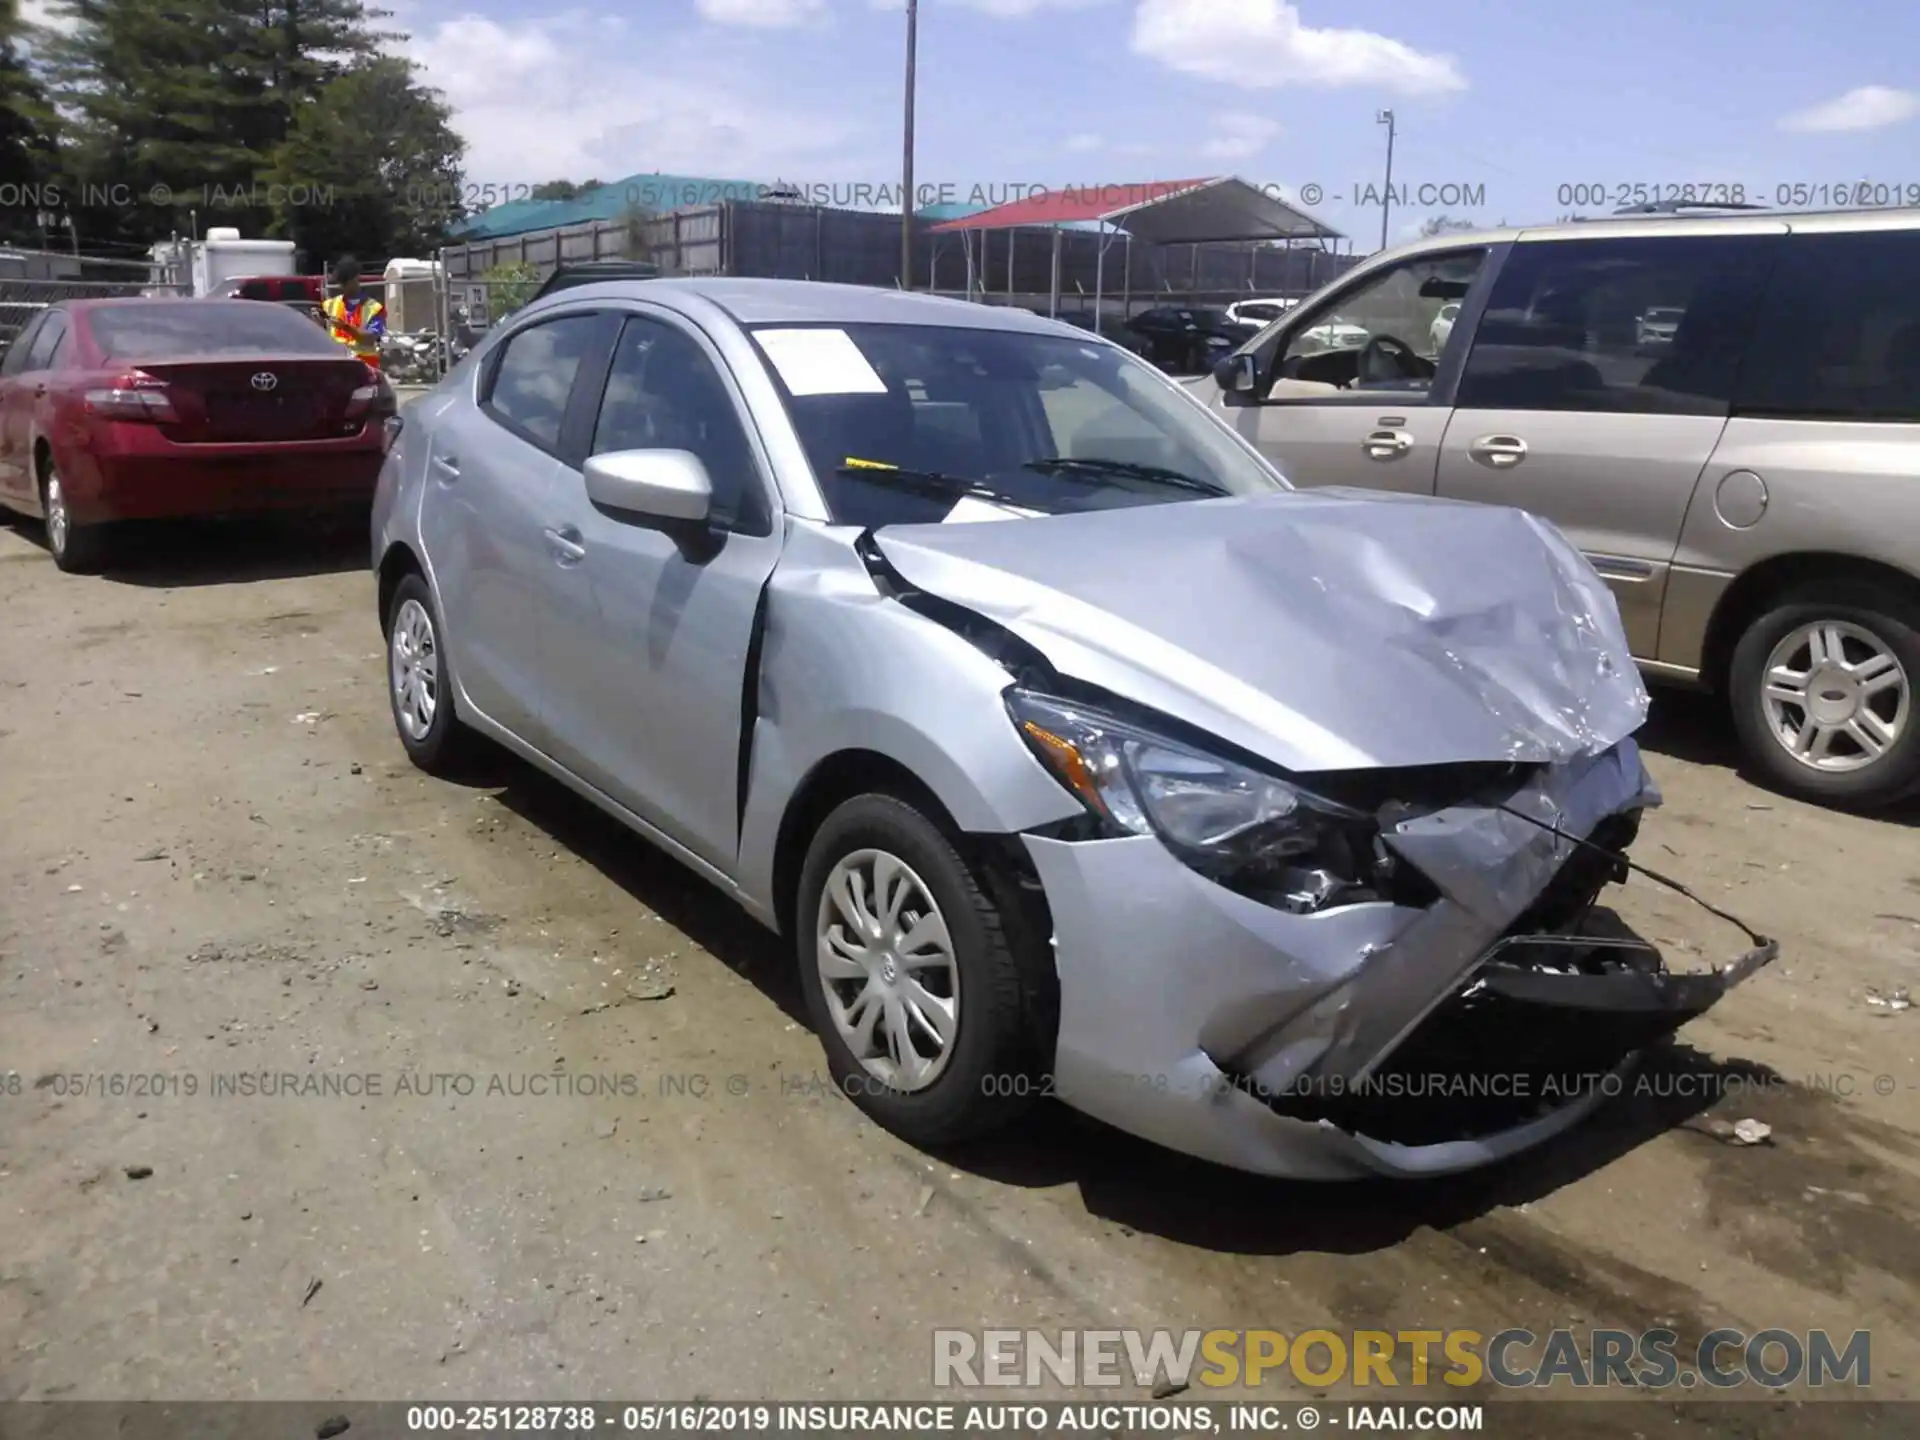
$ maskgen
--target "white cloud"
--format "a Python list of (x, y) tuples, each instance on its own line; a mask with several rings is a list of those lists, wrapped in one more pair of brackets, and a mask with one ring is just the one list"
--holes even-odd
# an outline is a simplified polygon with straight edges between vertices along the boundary
[(1325, 87), (1370, 86), (1408, 95), (1443, 93), (1467, 89), (1467, 83), (1453, 57), (1422, 52), (1389, 37), (1359, 29), (1315, 29), (1303, 24), (1298, 7), (1283, 0), (1140, 0), (1134, 19), (1132, 50), (1181, 71), (1253, 90), (1294, 85)]
[(640, 46), (616, 15), (574, 11), (525, 21), (501, 22), (471, 14), (416, 31), (405, 48), (455, 110), (454, 126), (469, 144), (464, 168), (471, 184), (517, 185), (564, 177), (614, 179), (643, 169), (751, 181), (796, 174), (830, 180), (845, 169), (852, 128), (839, 119), (798, 110), (768, 98), (770, 84), (756, 79), (719, 46), (656, 39)]
[(1857, 87), (1832, 100), (1788, 116), (1779, 123), (1783, 130), (1810, 133), (1866, 131), (1900, 123), (1920, 113), (1920, 94), (1874, 85)]
[(1237, 112), (1217, 115), (1211, 125), (1211, 134), (1201, 147), (1201, 155), (1209, 160), (1236, 161), (1246, 159), (1260, 153), (1281, 130), (1278, 123), (1264, 116)]
[(1097, 151), (1104, 147), (1105, 142), (1100, 135), (1089, 133), (1081, 133), (1069, 137), (1064, 143), (1065, 150), (1069, 153), (1085, 154)]
[(825, 15), (825, 0), (696, 0), (696, 8), (702, 17), (716, 24), (759, 29), (788, 29), (812, 23)]

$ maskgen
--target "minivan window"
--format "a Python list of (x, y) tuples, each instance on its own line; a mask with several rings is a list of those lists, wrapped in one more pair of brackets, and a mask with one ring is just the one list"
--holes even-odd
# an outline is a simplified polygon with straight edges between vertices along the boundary
[(1914, 285), (1920, 270), (1920, 231), (1882, 231), (1791, 236), (1768, 289), (1749, 356), (1743, 366), (1735, 408), (1739, 414), (1783, 418), (1920, 421), (1920, 292)]
[(1512, 250), (1497, 279), (1467, 359), (1456, 403), (1466, 409), (1705, 414), (1726, 414), (1737, 370), (1779, 237), (1704, 235), (1521, 243)]
[(506, 339), (496, 367), (486, 405), (493, 414), (544, 448), (557, 449), (564, 417), (578, 369), (594, 342), (601, 322), (598, 314), (573, 314), (530, 326)]
[(1275, 379), (1348, 389), (1424, 392), (1430, 389), (1438, 361), (1434, 324), (1449, 303), (1457, 303), (1471, 288), (1485, 263), (1487, 251), (1475, 250), (1422, 255), (1377, 272), (1297, 322), (1276, 362)]

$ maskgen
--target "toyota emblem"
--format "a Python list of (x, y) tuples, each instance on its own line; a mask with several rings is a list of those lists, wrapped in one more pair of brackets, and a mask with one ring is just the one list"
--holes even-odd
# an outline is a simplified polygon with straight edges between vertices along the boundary
[(276, 388), (278, 381), (277, 376), (271, 372), (258, 372), (252, 376), (250, 382), (253, 389), (263, 392), (270, 391)]

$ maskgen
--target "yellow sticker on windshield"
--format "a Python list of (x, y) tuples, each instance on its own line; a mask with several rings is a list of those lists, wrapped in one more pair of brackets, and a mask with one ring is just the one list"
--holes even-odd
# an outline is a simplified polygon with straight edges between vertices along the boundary
[(893, 470), (899, 468), (893, 464), (862, 459), (847, 456), (843, 463), (847, 468), (862, 469)]

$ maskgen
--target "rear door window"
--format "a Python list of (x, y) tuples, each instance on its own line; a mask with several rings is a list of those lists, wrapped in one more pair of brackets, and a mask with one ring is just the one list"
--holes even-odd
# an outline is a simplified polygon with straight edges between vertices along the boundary
[(1499, 273), (1466, 363), (1456, 403), (1462, 409), (1657, 413), (1707, 415), (1727, 413), (1738, 367), (1781, 236), (1699, 236), (1527, 242), (1515, 246)]
[(64, 338), (68, 324), (66, 316), (60, 312), (51, 312), (34, 337), (21, 369), (29, 372), (48, 370), (55, 349)]
[(1766, 418), (1917, 422), (1920, 413), (1920, 230), (1794, 235), (1785, 241), (1785, 261), (1772, 277), (1739, 382), (1735, 413)]
[(0, 375), (12, 375), (24, 369), (26, 359), (38, 331), (45, 324), (46, 312), (32, 316), (9, 344), (4, 360), (0, 362)]
[(581, 365), (593, 348), (601, 329), (599, 312), (569, 315), (532, 325), (505, 339), (496, 361), (484, 406), (493, 417), (543, 449), (557, 451), (570, 396)]

